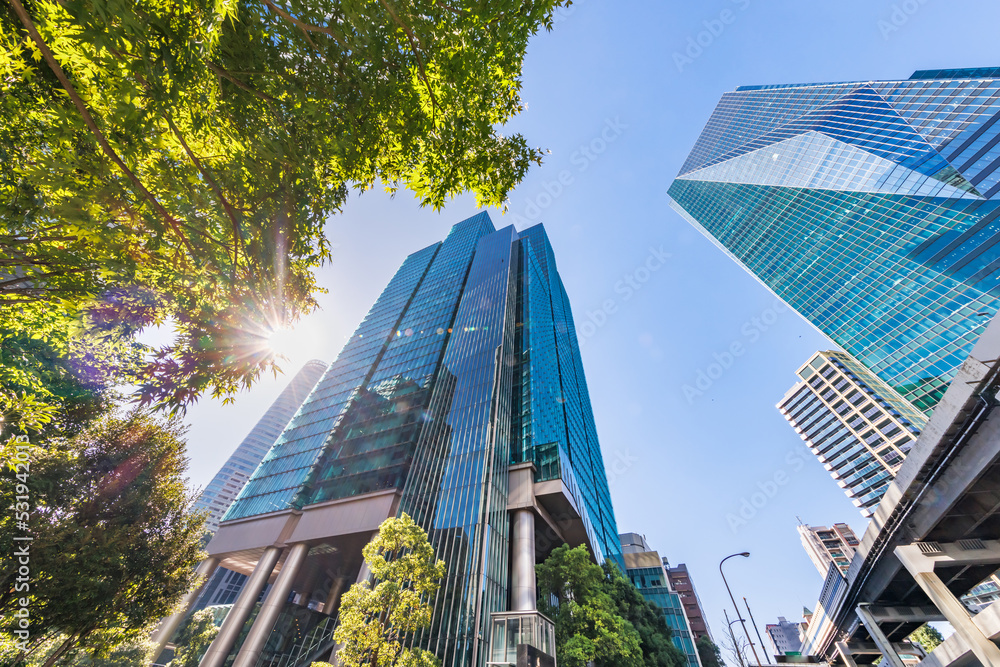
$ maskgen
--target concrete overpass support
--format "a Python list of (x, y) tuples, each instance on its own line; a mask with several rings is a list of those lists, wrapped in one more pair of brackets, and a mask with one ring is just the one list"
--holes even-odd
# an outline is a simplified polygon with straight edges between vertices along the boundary
[(965, 641), (981, 664), (987, 667), (1000, 667), (1000, 648), (984, 634), (973, 621), (971, 616), (959, 599), (953, 594), (934, 571), (935, 563), (945, 563), (951, 565), (983, 562), (984, 558), (1000, 558), (1000, 550), (995, 554), (974, 552), (989, 551), (986, 546), (982, 549), (977, 549), (965, 558), (941, 549), (941, 545), (936, 545), (940, 551), (929, 556), (930, 552), (926, 544), (913, 544), (895, 548), (895, 554), (914, 578), (917, 583), (932, 602), (952, 625), (958, 635)]
[(971, 617), (962, 603), (951, 592), (934, 572), (917, 573), (912, 573), (916, 581), (932, 601), (944, 614), (955, 630), (966, 642), (982, 664), (991, 667), (1000, 667), (1000, 649), (982, 633), (972, 621)]
[(846, 667), (857, 667), (857, 665), (853, 658), (850, 650), (845, 642), (836, 642), (835, 646)]
[(890, 641), (882, 631), (876, 619), (868, 608), (868, 604), (861, 604), (856, 609), (856, 613), (875, 643), (879, 650), (890, 667), (905, 667), (901, 659)]

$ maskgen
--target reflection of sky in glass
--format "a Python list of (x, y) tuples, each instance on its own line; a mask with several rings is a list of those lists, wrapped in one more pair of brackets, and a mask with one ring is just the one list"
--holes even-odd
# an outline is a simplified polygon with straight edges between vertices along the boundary
[(549, 242), (541, 225), (518, 234), (511, 226), (496, 232), (487, 214), (481, 213), (454, 226), (444, 241), (409, 256), (237, 499), (226, 518), (240, 518), (393, 488), (402, 490), (401, 508), (427, 529), (438, 556), (446, 561), (448, 573), (436, 598), (432, 626), (416, 639), (451, 665), (469, 665), (476, 626), (486, 638), (490, 612), (506, 610), (508, 573), (507, 467), (511, 463), (535, 461), (539, 480), (561, 479), (571, 495), (599, 559), (619, 554), (617, 531), (570, 309)]
[(1000, 141), (1000, 80), (928, 78), (909, 81), (742, 88), (724, 96), (669, 192), (677, 209), (788, 303), (922, 410), (931, 410), (989, 319), (975, 313), (995, 314), (1000, 293)]

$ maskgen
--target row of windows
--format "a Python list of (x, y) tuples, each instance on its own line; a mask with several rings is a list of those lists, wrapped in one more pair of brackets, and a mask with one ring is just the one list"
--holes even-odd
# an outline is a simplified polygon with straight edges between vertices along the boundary
[[(822, 277), (822, 274), (799, 269), (789, 274), (791, 275), (798, 276), (797, 280), (802, 284), (801, 291), (809, 290), (810, 291), (815, 291), (811, 283)], [(769, 239), (769, 243), (767, 247), (772, 249), (771, 252), (778, 252), (785, 248), (786, 252), (788, 248), (794, 247), (796, 240), (791, 237), (787, 243), (776, 243), (773, 238), (774, 236), (774, 229), (767, 231), (767, 236)], [(834, 338), (849, 348), (853, 347), (856, 353), (859, 352), (857, 345), (852, 345), (850, 338), (833, 330)], [(720, 195), (710, 195), (701, 199), (699, 203), (713, 202), (717, 202), (723, 206), (727, 195)], [(796, 302), (797, 300), (794, 293), (789, 294), (786, 289), (781, 291), (785, 291), (786, 300), (790, 300), (791, 304), (809, 314), (809, 308), (805, 308)], [(741, 227), (737, 230), (733, 232), (739, 235), (744, 240), (739, 243), (745, 243), (754, 237), (747, 234), (744, 230), (745, 224), (741, 224)], [(743, 256), (745, 261), (750, 263), (752, 269), (757, 262), (753, 257), (748, 257), (744, 252), (739, 250), (739, 248), (734, 248), (738, 256)], [(885, 334), (894, 333), (897, 335), (909, 333), (904, 330), (900, 331), (894, 332), (886, 332), (880, 331), (876, 333), (880, 335), (875, 339), (880, 340), (885, 340)], [(677, 197), (681, 195), (679, 186), (682, 182), (678, 181), (671, 187)], [(722, 217), (717, 214), (708, 213), (704, 216), (697, 215), (697, 211), (695, 211), (696, 217), (704, 217), (707, 219)], [(867, 321), (868, 317), (863, 317), (859, 318), (855, 316), (854, 320)], [(840, 312), (844, 313), (843, 317), (845, 317), (853, 311), (847, 310)], [(919, 373), (924, 369), (920, 368), (915, 368), (913, 373)], [(822, 328), (826, 328), (824, 321), (817, 322)], [(918, 312), (927, 313), (925, 308), (921, 308)], [(759, 231), (756, 238), (762, 238)], [(749, 186), (745, 186), (740, 191), (746, 190)], [(886, 275), (885, 271), (881, 271), (882, 275)], [(723, 242), (727, 237), (723, 236)], [(704, 190), (705, 185), (701, 184)], [(712, 186), (716, 188), (720, 186)], [(864, 350), (861, 350), (862, 355)], [(713, 205), (709, 203), (709, 206)]]

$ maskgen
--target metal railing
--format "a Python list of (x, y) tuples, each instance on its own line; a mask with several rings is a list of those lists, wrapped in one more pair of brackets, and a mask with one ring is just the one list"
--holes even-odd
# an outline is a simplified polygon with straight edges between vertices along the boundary
[(278, 654), (262, 652), (256, 663), (255, 667), (305, 667), (325, 653), (331, 651), (335, 644), (333, 636), (338, 620), (336, 616), (326, 618), (308, 632), (302, 642), (296, 644), (290, 652)]

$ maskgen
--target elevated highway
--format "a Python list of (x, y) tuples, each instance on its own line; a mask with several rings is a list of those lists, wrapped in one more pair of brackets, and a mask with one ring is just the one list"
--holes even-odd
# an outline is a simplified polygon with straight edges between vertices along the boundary
[[(927, 667), (950, 667), (977, 663), (1000, 667), (1000, 652), (993, 640), (1000, 632), (1000, 614), (989, 609), (974, 619), (958, 599), (1000, 567), (1000, 415), (997, 398), (1000, 375), (1000, 321), (994, 319), (968, 357), (877, 508), (845, 579), (836, 571), (829, 572), (814, 622), (809, 625), (806, 650), (834, 664), (854, 665), (870, 663), (881, 654), (888, 666), (903, 667), (902, 653), (910, 664), (922, 658)], [(957, 631), (950, 647), (923, 658), (922, 651), (905, 643), (906, 637), (926, 621), (948, 620)], [(946, 654), (960, 656), (945, 663)], [(996, 615), (996, 623), (987, 622)]]

